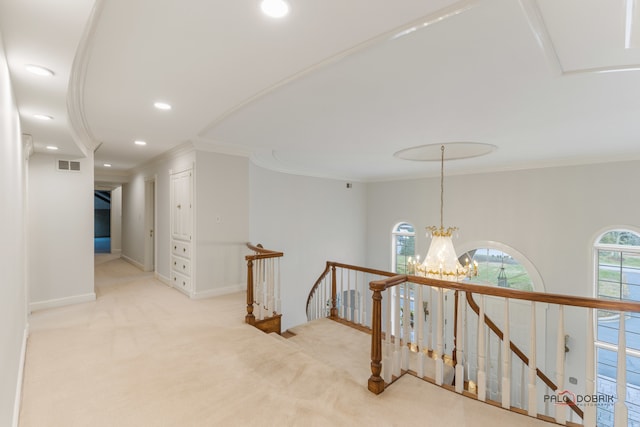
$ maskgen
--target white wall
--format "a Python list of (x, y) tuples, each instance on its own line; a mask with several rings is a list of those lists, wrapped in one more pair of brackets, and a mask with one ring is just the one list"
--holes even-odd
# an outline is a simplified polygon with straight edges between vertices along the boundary
[(9, 426), (17, 419), (16, 395), (19, 399), (21, 365), (23, 361), (23, 346), (26, 342), (27, 318), (25, 252), (26, 243), (25, 216), (25, 167), (19, 119), (6, 61), (2, 37), (0, 35), (0, 207), (0, 234), (3, 240), (0, 246), (0, 270), (3, 276), (0, 285), (0, 425)]
[(366, 193), (364, 184), (354, 183), (352, 188), (347, 189), (344, 181), (314, 178), (291, 175), (270, 171), (251, 164), (250, 169), (250, 239), (253, 244), (261, 243), (265, 248), (285, 252), (281, 262), (283, 329), (306, 322), (305, 303), (311, 287), (325, 268), (326, 261), (334, 261), (358, 265), (364, 265), (366, 248)]
[(191, 168), (195, 168), (194, 197), (196, 219), (194, 228), (195, 262), (195, 297), (203, 297), (237, 291), (244, 286), (243, 256), (246, 252), (245, 245), (249, 238), (249, 177), (248, 158), (200, 151), (186, 148), (173, 156), (170, 152), (165, 157), (137, 171), (122, 188), (122, 216), (123, 256), (140, 267), (144, 264), (144, 181), (150, 178), (156, 178), (156, 241), (157, 257), (156, 274), (166, 282), (170, 284), (170, 174), (180, 172)]
[(110, 238), (111, 244), (111, 253), (121, 253), (122, 249), (122, 187), (117, 187), (111, 191), (111, 234)]
[(29, 211), (28, 215), (29, 237), (29, 274), (31, 309), (34, 310), (80, 302), (94, 300), (94, 254), (93, 235), (94, 231), (93, 200), (94, 195), (93, 164), (93, 156), (79, 160), (81, 172), (56, 171), (56, 160), (64, 156), (37, 153), (31, 157), (29, 163)]
[(228, 293), (246, 288), (244, 256), (249, 236), (249, 158), (199, 151), (196, 154), (196, 176), (195, 180), (196, 212), (196, 292), (204, 294)]
[(122, 249), (121, 256), (141, 268), (144, 264), (144, 205), (145, 177), (144, 173), (136, 173), (130, 181), (122, 185)]

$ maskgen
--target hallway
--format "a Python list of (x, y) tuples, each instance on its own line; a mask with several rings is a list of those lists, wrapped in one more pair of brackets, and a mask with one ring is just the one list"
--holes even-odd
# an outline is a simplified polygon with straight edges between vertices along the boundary
[[(407, 375), (377, 397), (366, 390), (366, 379), (357, 380), (345, 373), (339, 360), (330, 365), (308, 354), (303, 345), (274, 338), (244, 324), (245, 302), (243, 293), (202, 300), (191, 300), (129, 264), (110, 255), (98, 255), (95, 260), (97, 301), (37, 312), (31, 316), (20, 426), (29, 426), (292, 426), (296, 425), (335, 426), (445, 425), (464, 426), (529, 426), (549, 424), (461, 397)], [(350, 354), (335, 354), (336, 359)]]

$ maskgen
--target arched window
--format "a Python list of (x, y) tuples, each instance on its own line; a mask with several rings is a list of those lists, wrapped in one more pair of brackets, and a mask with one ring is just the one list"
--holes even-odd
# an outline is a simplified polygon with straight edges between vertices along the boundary
[(415, 230), (412, 224), (404, 222), (396, 224), (392, 232), (392, 271), (399, 274), (407, 274), (407, 269), (408, 259), (411, 257), (415, 257)]
[(479, 247), (463, 253), (459, 258), (460, 264), (465, 265), (469, 262), (472, 264), (477, 263), (478, 275), (466, 280), (472, 283), (497, 286), (528, 291), (534, 291), (534, 285), (531, 277), (525, 266), (518, 261), (513, 255), (500, 249), (489, 247)]
[[(594, 292), (597, 298), (631, 301), (640, 301), (640, 234), (629, 230), (617, 229), (602, 233), (594, 245), (594, 262), (596, 266), (594, 279)], [(597, 331), (595, 345), (597, 365), (596, 393), (609, 396), (616, 395), (617, 361), (618, 354), (619, 313), (605, 310), (597, 310)], [(640, 402), (637, 398), (640, 393), (640, 313), (625, 313), (626, 337), (626, 355), (627, 405), (629, 417), (629, 425), (640, 425)], [(597, 405), (597, 426), (614, 426), (613, 405)]]

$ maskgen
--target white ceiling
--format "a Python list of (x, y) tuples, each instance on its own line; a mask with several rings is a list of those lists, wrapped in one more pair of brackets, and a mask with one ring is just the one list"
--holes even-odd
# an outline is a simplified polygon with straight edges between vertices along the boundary
[[(59, 156), (79, 156), (99, 145), (95, 158), (97, 177), (125, 171), (188, 141), (202, 149), (251, 156), (255, 163), (271, 169), (307, 175), (366, 181), (433, 175), (439, 173), (439, 162), (414, 162), (393, 157), (394, 152), (419, 145), (452, 142), (479, 142), (497, 147), (487, 156), (448, 162), (447, 173), (467, 173), (635, 159), (640, 159), (640, 0), (631, 0), (634, 10), (628, 48), (624, 48), (627, 0), (334, 0), (312, 1), (289, 0), (292, 13), (281, 21), (261, 15), (258, 0), (73, 0), (0, 0), (0, 24), (25, 133), (31, 134), (37, 152), (49, 144), (59, 145)], [(53, 79), (31, 76), (23, 69), (26, 63), (40, 64), (57, 72)], [(54, 116), (54, 121), (42, 123), (30, 117), (36, 111)], [(174, 105), (171, 111), (157, 111), (152, 104), (159, 99)], [(147, 141), (145, 148), (132, 144), (138, 138)]]

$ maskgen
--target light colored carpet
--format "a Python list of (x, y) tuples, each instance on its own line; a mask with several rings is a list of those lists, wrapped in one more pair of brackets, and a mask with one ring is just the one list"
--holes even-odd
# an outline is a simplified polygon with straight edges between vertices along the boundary
[[(245, 301), (242, 293), (204, 300), (191, 300), (120, 259), (99, 258), (96, 262), (96, 302), (36, 312), (30, 319), (31, 333), (28, 343), (20, 426), (24, 427), (117, 426), (373, 426), (443, 425), (464, 426), (529, 426), (549, 424), (461, 397), (406, 375), (377, 397), (366, 390), (367, 372), (351, 370), (350, 348), (343, 346), (335, 350), (330, 364), (322, 360), (327, 355), (311, 356), (300, 338), (289, 343), (244, 324)], [(344, 327), (346, 334), (357, 332)]]

